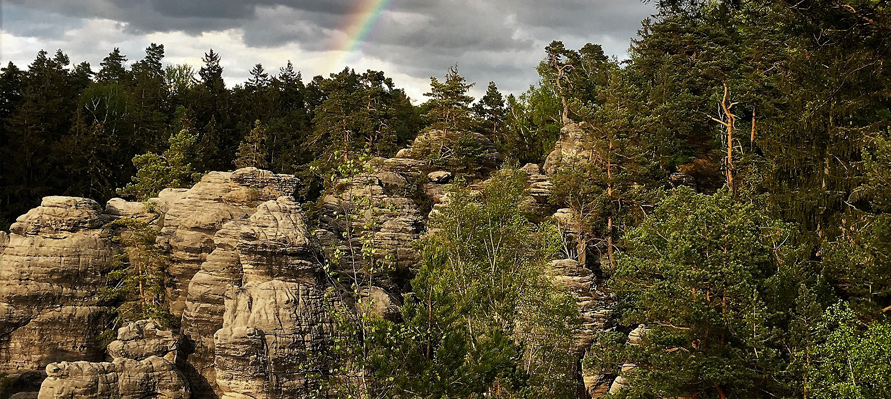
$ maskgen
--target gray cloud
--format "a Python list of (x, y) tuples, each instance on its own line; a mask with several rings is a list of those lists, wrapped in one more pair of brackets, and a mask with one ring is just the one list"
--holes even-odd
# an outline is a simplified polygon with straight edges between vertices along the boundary
[[(579, 47), (588, 41), (602, 44), (607, 53), (623, 57), (631, 37), (635, 35), (641, 19), (654, 12), (652, 5), (635, 0), (555, 0), (544, 2), (537, 0), (393, 0), (361, 46), (361, 55), (392, 65), (400, 73), (418, 78), (443, 75), (447, 67), (457, 63), (468, 79), (474, 79), (482, 86), (494, 79), (506, 91), (521, 91), (536, 80), (535, 66), (543, 57), (543, 47), (552, 40), (562, 40), (570, 47)], [(3, 0), (3, 30), (13, 35), (59, 40), (66, 30), (77, 26), (80, 18), (101, 18), (119, 22), (122, 31), (134, 37), (154, 33), (179, 32), (196, 37), (206, 33), (239, 28), (244, 45), (260, 53), (271, 50), (293, 49), (300, 54), (316, 53), (340, 48), (347, 35), (344, 24), (355, 17), (357, 0), (158, 0)], [(259, 59), (249, 51), (239, 54), (228, 53), (226, 48), (217, 48), (225, 57), (235, 57), (239, 70)], [(171, 51), (179, 43), (165, 43)], [(72, 42), (74, 48), (83, 47)], [(301, 69), (299, 60), (294, 64)]]

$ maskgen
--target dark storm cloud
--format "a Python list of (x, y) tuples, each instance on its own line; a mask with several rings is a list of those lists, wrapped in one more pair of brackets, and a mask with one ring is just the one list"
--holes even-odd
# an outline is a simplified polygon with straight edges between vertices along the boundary
[[(271, 38), (274, 42), (265, 45), (271, 47), (275, 42), (324, 39), (325, 32), (339, 28), (343, 20), (355, 11), (357, 0), (213, 0), (153, 0), (143, 1), (121, 0), (7, 0), (8, 3), (22, 8), (80, 17), (102, 17), (126, 23), (129, 29), (142, 33), (180, 31), (197, 34), (205, 31), (241, 27), (249, 28), (257, 38)], [(453, 0), (431, 1), (395, 0), (389, 8), (395, 13), (427, 17), (426, 26), (392, 24), (387, 34), (377, 36), (384, 40), (410, 40), (410, 45), (425, 44), (462, 46), (483, 39), (483, 43), (504, 44), (485, 39), (496, 34), (504, 34), (502, 18), (515, 14), (517, 23), (530, 28), (543, 27), (583, 36), (592, 31), (615, 33), (627, 32), (629, 26), (635, 27), (643, 14), (648, 13), (651, 7), (635, 0), (557, 0), (545, 2), (537, 0), (501, 0), (481, 2), (476, 0)], [(287, 15), (298, 19), (283, 20), (262, 12), (263, 8), (276, 10), (280, 16)], [(292, 36), (262, 32), (297, 33)], [(449, 35), (448, 30), (460, 31)], [(397, 30), (401, 27), (413, 30)], [(301, 25), (296, 30), (292, 25)]]
[[(483, 85), (490, 80), (497, 80), (505, 90), (519, 91), (535, 81), (535, 65), (542, 59), (544, 45), (553, 40), (564, 40), (568, 47), (579, 47), (588, 41), (601, 43), (607, 53), (623, 57), (630, 38), (635, 35), (641, 19), (653, 12), (652, 6), (633, 0), (491, 0), (393, 0), (360, 47), (362, 55), (393, 64), (401, 73), (420, 78), (442, 75), (449, 65), (459, 64), (462, 73)], [(293, 47), (308, 52), (342, 49), (350, 33), (346, 22), (354, 20), (357, 5), (367, 0), (77, 0), (5, 0), (4, 9), (20, 10), (21, 16), (14, 16), (15, 23), (6, 23), (3, 29), (15, 35), (58, 39), (61, 28), (53, 28), (53, 23), (33, 24), (37, 20), (53, 20), (52, 15), (63, 15), (67, 18), (102, 18), (120, 22), (124, 32), (137, 35), (159, 32), (181, 32), (196, 36), (206, 32), (240, 28), (245, 46), (261, 50), (271, 48)], [(250, 53), (236, 56), (250, 58)]]
[(58, 37), (63, 35), (67, 31), (81, 26), (82, 19), (78, 18), (67, 17), (59, 14), (45, 14), (35, 10), (11, 6), (3, 7), (2, 14), (2, 28), (8, 31), (12, 31), (22, 36), (33, 37)]

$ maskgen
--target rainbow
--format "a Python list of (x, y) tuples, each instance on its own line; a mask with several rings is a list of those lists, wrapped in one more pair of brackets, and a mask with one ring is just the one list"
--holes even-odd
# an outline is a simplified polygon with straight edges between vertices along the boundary
[(362, 45), (369, 36), (385, 11), (394, 0), (358, 0), (354, 8), (347, 15), (342, 22), (338, 31), (346, 32), (345, 39), (336, 41), (330, 50), (335, 52), (329, 70), (337, 72), (336, 68), (341, 68), (356, 60), (355, 56), (360, 53)]

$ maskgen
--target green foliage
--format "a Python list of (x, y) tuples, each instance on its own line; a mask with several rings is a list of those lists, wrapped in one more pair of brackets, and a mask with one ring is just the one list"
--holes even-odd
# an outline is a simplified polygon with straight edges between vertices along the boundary
[(497, 88), (495, 82), (489, 82), (485, 95), (474, 105), (472, 109), (481, 133), (485, 135), (495, 143), (501, 143), (504, 141), (505, 117), (506, 112), (504, 98)]
[(857, 201), (866, 200), (870, 202), (870, 208), (877, 212), (891, 212), (891, 175), (891, 131), (886, 130), (873, 136), (862, 149), (862, 154), (864, 174), (863, 183), (852, 195), (852, 200)]
[(323, 186), (321, 179), (325, 177), (342, 162), (359, 154), (366, 153), (376, 156), (392, 156), (401, 137), (413, 137), (418, 125), (414, 117), (405, 117), (412, 107), (408, 98), (401, 89), (396, 89), (392, 80), (382, 72), (369, 70), (360, 75), (349, 69), (345, 69), (339, 73), (331, 75), (329, 79), (318, 77), (313, 83), (313, 89), (320, 91), (319, 103), (312, 118), (312, 131), (306, 142), (310, 159), (308, 171), (303, 175), (308, 190), (321, 190)]
[(372, 312), (374, 299), (370, 295), (380, 277), (392, 271), (393, 260), (391, 255), (383, 255), (374, 236), (382, 224), (380, 204), (375, 202), (370, 193), (362, 189), (363, 181), (374, 171), (369, 153), (344, 158), (325, 178), (326, 192), (339, 198), (338, 210), (334, 216), (337, 220), (336, 224), (343, 227), (339, 232), (346, 245), (329, 247), (325, 267), (326, 275), (332, 284), (325, 296), (330, 301), (326, 309), (335, 326), (332, 342), (324, 356), (329, 367), (326, 371), (328, 378), (323, 380), (319, 395), (339, 397), (369, 397), (388, 390), (392, 380), (375, 378), (373, 362), (379, 351), (380, 340), (390, 337), (380, 333), (388, 328), (387, 324)]
[(263, 168), (267, 167), (267, 157), (266, 140), (267, 142), (266, 127), (257, 119), (254, 127), (241, 143), (236, 154), (237, 157), (234, 162), (236, 168), (252, 167)]
[(168, 258), (163, 249), (156, 245), (156, 240), (159, 233), (156, 227), (135, 219), (123, 218), (110, 223), (106, 226), (116, 230), (115, 242), (122, 244), (123, 252), (115, 256), (116, 268), (107, 275), (109, 285), (101, 290), (100, 297), (115, 306), (116, 318), (108, 333), (113, 335), (117, 328), (131, 322), (146, 319), (152, 319), (164, 326), (170, 326), (175, 322), (169, 311), (169, 301), (166, 290)]
[(559, 138), (562, 124), (560, 117), (560, 102), (553, 89), (545, 84), (540, 86), (532, 86), (525, 92), (518, 96), (508, 95), (505, 134), (501, 141), (496, 141), (499, 151), (509, 159), (516, 159), (520, 164), (531, 163), (541, 163), (552, 149)]
[(194, 147), (197, 141), (197, 136), (191, 133), (188, 128), (184, 128), (178, 133), (170, 137), (168, 149), (161, 155), (150, 153), (134, 156), (133, 163), (137, 169), (137, 174), (132, 178), (133, 182), (118, 190), (119, 195), (131, 196), (143, 201), (155, 196), (164, 188), (177, 187), (187, 187), (195, 180), (196, 174), (192, 168), (190, 161), (194, 152)]
[(430, 128), (447, 131), (469, 131), (472, 125), (470, 105), (473, 101), (473, 97), (467, 95), (467, 91), (475, 84), (466, 82), (465, 78), (458, 74), (457, 65), (449, 68), (444, 81), (440, 82), (437, 78), (431, 76), (431, 87), (430, 92), (423, 94), (430, 98), (425, 107), (429, 110), (424, 116), (428, 122)]
[(891, 373), (891, 324), (884, 322), (874, 322), (866, 326), (859, 322), (850, 307), (842, 302), (827, 309), (823, 316), (823, 321), (817, 326), (822, 342), (815, 347), (808, 386), (811, 396), (815, 398), (877, 398), (891, 396), (891, 381), (888, 377)]
[(420, 242), (424, 260), (412, 284), (413, 290), (403, 309), (404, 325), (392, 327), (399, 338), (384, 352), (383, 373), (390, 373), (397, 383), (393, 388), (394, 397), (406, 397), (411, 395), (460, 397), (487, 393), (496, 397), (571, 397), (573, 386), (569, 373), (574, 362), (571, 353), (572, 335), (577, 309), (573, 298), (549, 281), (547, 262), (555, 256), (561, 239), (552, 225), (535, 226), (523, 216), (521, 203), (524, 199), (524, 173), (512, 170), (502, 170), (496, 174), (482, 192), (476, 194), (467, 189), (456, 187), (449, 193), (450, 204), (432, 217), (430, 234)]
[(712, 196), (697, 194), (686, 188), (676, 189), (641, 225), (626, 236), (628, 251), (620, 256), (610, 286), (619, 297), (622, 305), (622, 322), (626, 325), (646, 324), (649, 329), (641, 345), (624, 347), (626, 360), (637, 365), (636, 369), (626, 374), (630, 382), (628, 395), (651, 394), (662, 396), (734, 397), (745, 396), (757, 391), (782, 392), (773, 381), (763, 378), (778, 372), (782, 364), (782, 352), (773, 343), (776, 325), (772, 313), (787, 306), (774, 292), (775, 281), (788, 278), (781, 270), (795, 267), (796, 249), (788, 245), (790, 236), (789, 227), (772, 220), (754, 205), (734, 201), (726, 188)]
[(842, 297), (848, 299), (850, 306), (864, 316), (878, 317), (891, 306), (891, 214), (872, 215), (852, 212), (848, 215), (851, 219), (843, 219), (841, 234), (834, 240), (824, 243), (824, 261), (828, 277)]

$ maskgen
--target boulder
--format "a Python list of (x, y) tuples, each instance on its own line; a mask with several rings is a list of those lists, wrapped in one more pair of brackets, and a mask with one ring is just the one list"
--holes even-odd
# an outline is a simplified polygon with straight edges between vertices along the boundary
[(427, 174), (428, 179), (433, 183), (442, 184), (448, 183), (452, 177), (452, 173), (445, 171), (435, 171)]
[(117, 398), (128, 399), (156, 398), (161, 399), (187, 399), (191, 397), (189, 386), (184, 376), (175, 365), (178, 343), (172, 332), (161, 328), (155, 321), (141, 320), (118, 329), (117, 340), (108, 345), (109, 355), (114, 359), (110, 362), (90, 362), (84, 361), (51, 363), (46, 368), (47, 377), (40, 388), (38, 399), (72, 399), (76, 398), (97, 399)]

